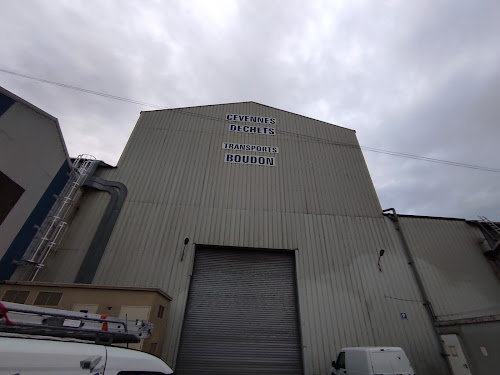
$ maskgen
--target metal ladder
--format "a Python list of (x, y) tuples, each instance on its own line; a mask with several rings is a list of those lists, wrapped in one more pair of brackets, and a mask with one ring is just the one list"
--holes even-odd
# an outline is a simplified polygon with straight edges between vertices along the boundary
[[(490, 220), (483, 216), (478, 217), (482, 220), (478, 223), (483, 224), (489, 226), (496, 234), (496, 238), (493, 240), (497, 242), (491, 247), (491, 251), (487, 252), (490, 253), (496, 254), (500, 248), (500, 227), (493, 222), (490, 221)], [(489, 235), (493, 238), (493, 236)]]
[(100, 162), (90, 155), (79, 155), (74, 161), (67, 183), (57, 198), (49, 213), (39, 228), (35, 236), (28, 247), (22, 259), (23, 263), (24, 262), (35, 266), (28, 277), (28, 281), (33, 281), (39, 271), (44, 265), (43, 263), (49, 254), (62, 239), (67, 228), (66, 216), (79, 190), (91, 171), (94, 164)]
[(105, 314), (101, 315), (55, 309), (0, 301), (0, 332), (18, 335), (41, 336), (48, 336), (93, 341), (98, 344), (109, 345), (113, 343), (137, 343), (141, 340), (151, 337), (153, 327), (152, 323), (142, 320), (128, 320), (109, 317)]
[(483, 216), (479, 216), (479, 217), (481, 220), (481, 222), (487, 225), (491, 228), (500, 236), (500, 227), (499, 227), (494, 223), (490, 221), (490, 220)]

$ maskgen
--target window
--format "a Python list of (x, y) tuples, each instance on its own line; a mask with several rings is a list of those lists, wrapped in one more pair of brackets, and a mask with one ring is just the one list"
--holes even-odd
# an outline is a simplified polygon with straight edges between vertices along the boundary
[(159, 304), (158, 315), (157, 313), (158, 318), (162, 319), (164, 314), (164, 306), (160, 305)]
[(339, 368), (345, 369), (345, 352), (340, 352), (336, 364), (336, 368), (341, 369)]
[(4, 294), (2, 298), (3, 301), (23, 304), (25, 303), (30, 293), (29, 291), (13, 290), (7, 290)]
[(50, 306), (58, 306), (61, 299), (63, 293), (53, 292), (39, 292), (34, 303), (34, 305)]
[(0, 223), (1, 225), (9, 213), (15, 205), (25, 190), (15, 182), (2, 172), (0, 170)]

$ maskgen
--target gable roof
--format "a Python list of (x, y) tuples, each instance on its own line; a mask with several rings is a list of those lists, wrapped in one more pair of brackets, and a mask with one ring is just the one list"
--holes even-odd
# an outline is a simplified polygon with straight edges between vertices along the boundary
[(17, 102), (21, 103), (40, 115), (47, 118), (55, 123), (56, 129), (58, 133), (62, 147), (65, 153), (68, 164), (71, 165), (71, 161), (64, 139), (59, 123), (57, 118), (53, 116), (32, 104), (21, 98), (11, 92), (0, 86), (0, 93), (12, 99)]
[(355, 132), (355, 130), (349, 128), (334, 124), (319, 120), (306, 116), (285, 110), (278, 108), (259, 103), (254, 101), (245, 101), (243, 102), (239, 102), (223, 103), (207, 105), (192, 106), (186, 107), (169, 108), (154, 110), (142, 111), (139, 113), (147, 112), (170, 111), (181, 111), (186, 112), (187, 109), (192, 108), (196, 108), (209, 107), (225, 105), (244, 104), (250, 103), (259, 105), (265, 107), (291, 114), (297, 116), (298, 116), (315, 121), (328, 125), (332, 126), (332, 125), (337, 127)]

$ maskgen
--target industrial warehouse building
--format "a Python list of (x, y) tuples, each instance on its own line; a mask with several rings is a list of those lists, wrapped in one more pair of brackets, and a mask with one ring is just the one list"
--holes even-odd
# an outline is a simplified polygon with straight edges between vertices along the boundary
[(16, 270), (12, 261), (19, 260), (37, 232), (35, 226), (40, 226), (54, 202), (53, 196), (60, 193), (68, 179), (67, 173), (71, 170), (71, 163), (57, 119), (42, 110), (0, 87), (0, 275), (4, 278), (9, 277)]
[[(383, 213), (354, 131), (253, 102), (142, 112), (116, 168), (97, 161), (86, 164), (72, 210), (68, 211), (68, 229), (62, 242), (48, 254), (32, 245), (25, 250), (32, 262), (23, 262), (19, 255), (15, 272), (6, 276), (5, 292), (39, 290), (45, 286), (75, 284), (159, 290), (168, 304), (168, 314), (158, 354), (180, 374), (221, 373), (302, 374), (329, 374), (331, 363), (340, 349), (347, 346), (403, 346), (418, 374), (458, 374), (464, 363), (473, 374), (489, 374), (500, 367), (500, 304), (498, 238), (495, 223), (399, 215), (393, 209)], [(150, 317), (159, 315), (157, 302), (143, 302)], [(45, 267), (34, 273), (34, 266), (42, 256)]]

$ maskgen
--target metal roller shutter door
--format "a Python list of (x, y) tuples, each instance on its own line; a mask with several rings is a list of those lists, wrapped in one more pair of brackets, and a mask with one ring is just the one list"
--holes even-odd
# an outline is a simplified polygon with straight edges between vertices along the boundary
[(195, 374), (302, 374), (302, 367), (295, 277), (295, 260), (293, 251), (269, 251), (261, 250), (196, 248), (194, 267), (185, 314), (180, 346), (176, 366), (176, 374), (184, 375)]

